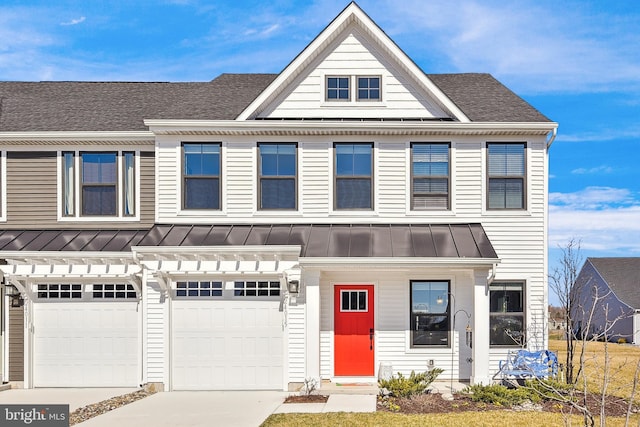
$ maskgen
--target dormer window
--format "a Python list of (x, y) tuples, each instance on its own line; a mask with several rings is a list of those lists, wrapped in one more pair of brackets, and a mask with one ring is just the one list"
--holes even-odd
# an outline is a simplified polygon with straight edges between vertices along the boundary
[(380, 77), (376, 76), (375, 77), (368, 76), (364, 77), (357, 77), (357, 101), (381, 101), (380, 82)]
[(350, 87), (349, 83), (350, 79), (348, 76), (331, 76), (327, 78), (327, 101), (350, 101)]

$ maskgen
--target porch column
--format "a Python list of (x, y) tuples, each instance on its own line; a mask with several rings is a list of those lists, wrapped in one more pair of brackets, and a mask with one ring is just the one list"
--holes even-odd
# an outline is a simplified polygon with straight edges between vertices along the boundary
[(489, 365), (490, 341), (489, 328), (489, 318), (490, 308), (487, 279), (487, 271), (476, 271), (474, 275), (474, 287), (473, 298), (474, 302), (473, 319), (473, 366), (471, 380), (471, 384), (490, 384), (492, 380)]
[(320, 380), (320, 271), (303, 271), (304, 285), (304, 289), (306, 304), (305, 329), (306, 333), (305, 346), (306, 370), (305, 379), (316, 379), (319, 388)]

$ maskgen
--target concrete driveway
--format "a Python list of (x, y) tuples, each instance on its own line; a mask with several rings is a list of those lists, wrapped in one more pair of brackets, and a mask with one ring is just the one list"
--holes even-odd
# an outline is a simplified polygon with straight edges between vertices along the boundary
[(281, 405), (288, 393), (275, 391), (178, 391), (155, 394), (76, 425), (83, 427), (137, 427), (141, 426), (166, 427), (218, 426), (257, 427)]
[(133, 392), (138, 388), (37, 388), (35, 389), (11, 389), (0, 392), (0, 404), (69, 404), (69, 410), (72, 412), (81, 407), (117, 396)]

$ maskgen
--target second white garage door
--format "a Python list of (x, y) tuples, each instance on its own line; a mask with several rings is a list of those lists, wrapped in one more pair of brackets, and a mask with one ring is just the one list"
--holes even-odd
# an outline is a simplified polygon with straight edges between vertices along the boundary
[(173, 388), (177, 390), (238, 390), (283, 389), (283, 319), (279, 299), (264, 300), (236, 299), (223, 300), (177, 300), (173, 302), (172, 330), (173, 338), (173, 368), (172, 372)]

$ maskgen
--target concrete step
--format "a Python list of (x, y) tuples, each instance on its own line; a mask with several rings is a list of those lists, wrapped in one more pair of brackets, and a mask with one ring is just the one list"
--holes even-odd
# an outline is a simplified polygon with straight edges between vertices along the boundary
[(357, 382), (353, 383), (349, 382), (322, 382), (321, 386), (319, 390), (319, 394), (326, 395), (341, 394), (364, 395), (378, 395), (379, 389), (377, 383)]

